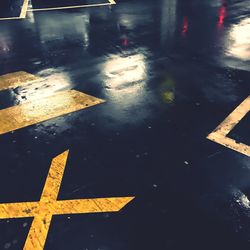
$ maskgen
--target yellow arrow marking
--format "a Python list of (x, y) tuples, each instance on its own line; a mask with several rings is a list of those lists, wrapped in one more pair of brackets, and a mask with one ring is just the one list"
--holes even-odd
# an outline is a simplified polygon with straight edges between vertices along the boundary
[(209, 134), (207, 138), (213, 141), (231, 149), (248, 156), (250, 156), (250, 146), (247, 145), (242, 143), (238, 143), (234, 140), (226, 136), (232, 131), (232, 130), (242, 119), (250, 110), (250, 96), (249, 96), (223, 121), (212, 133)]
[(58, 195), (64, 172), (69, 151), (64, 152), (53, 159), (51, 165), (43, 190), (40, 201), (36, 202), (28, 202), (12, 203), (0, 204), (0, 219), (20, 218), (27, 217), (34, 217), (32, 224), (25, 243), (24, 250), (42, 250), (45, 244), (53, 214), (54, 215), (77, 214), (111, 212), (118, 212), (131, 201), (135, 198), (133, 197), (101, 198), (93, 199), (63, 200), (57, 200)]

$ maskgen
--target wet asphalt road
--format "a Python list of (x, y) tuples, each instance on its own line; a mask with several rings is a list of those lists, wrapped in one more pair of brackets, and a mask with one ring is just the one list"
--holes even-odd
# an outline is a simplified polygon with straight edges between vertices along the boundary
[[(0, 203), (39, 200), (51, 159), (65, 150), (70, 149), (70, 155), (59, 196), (60, 199), (71, 199), (116, 196), (136, 196), (135, 200), (119, 213), (63, 216), (55, 216), (51, 225), (45, 249), (52, 250), (177, 250), (185, 249), (201, 250), (233, 249), (241, 250), (250, 249), (250, 168), (250, 158), (206, 139), (207, 135), (238, 105), (250, 94), (250, 1), (228, 0), (223, 1), (215, 0), (153, 0), (119, 0), (115, 6), (62, 11), (28, 12), (26, 19), (19, 21), (1, 21), (0, 26), (0, 75), (22, 70), (47, 78), (47, 85), (34, 88), (28, 86), (0, 92), (0, 107), (4, 108), (60, 90), (75, 89), (108, 101), (103, 104), (3, 135), (0, 139)], [(22, 249), (32, 219), (0, 220), (0, 249)], [(230, 133), (231, 137), (250, 145), (249, 134), (249, 116)], [(38, 0), (32, 0), (34, 6), (42, 5)]]

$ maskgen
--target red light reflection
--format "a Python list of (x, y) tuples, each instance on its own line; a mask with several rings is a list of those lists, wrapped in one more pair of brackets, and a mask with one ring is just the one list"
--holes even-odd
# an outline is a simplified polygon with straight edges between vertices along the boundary
[(226, 15), (226, 5), (225, 1), (222, 1), (222, 5), (219, 9), (219, 14), (218, 27), (222, 27), (223, 26)]
[(189, 24), (188, 21), (188, 17), (186, 16), (184, 16), (183, 21), (182, 30), (182, 34), (185, 35), (187, 33)]
[(122, 40), (122, 42), (123, 46), (127, 47), (129, 43), (129, 40), (126, 38)]

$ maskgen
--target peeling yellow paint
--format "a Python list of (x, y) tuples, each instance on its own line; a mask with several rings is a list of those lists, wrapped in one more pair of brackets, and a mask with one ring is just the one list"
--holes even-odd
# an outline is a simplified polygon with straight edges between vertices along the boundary
[(30, 202), (10, 203), (0, 204), (0, 219), (5, 219), (29, 217), (34, 217), (32, 224), (25, 243), (24, 250), (41, 250), (44, 248), (52, 217), (54, 215), (77, 214), (111, 212), (118, 212), (131, 201), (135, 198), (133, 197), (100, 198), (94, 199), (62, 200), (57, 200), (58, 195), (64, 172), (69, 151), (66, 151), (53, 159), (51, 165), (43, 190), (40, 201), (36, 202)]
[(1, 110), (0, 111), (0, 134), (3, 134), (41, 122), (60, 116), (73, 112), (87, 108), (104, 102), (105, 101), (75, 90), (68, 90), (66, 91), (62, 91), (50, 96), (45, 97), (41, 99), (25, 102), (20, 105), (15, 106)]
[(250, 96), (249, 96), (223, 121), (212, 133), (210, 133), (207, 137), (208, 139), (220, 144), (231, 149), (248, 156), (250, 156), (250, 146), (247, 145), (242, 143), (239, 143), (232, 139), (226, 136), (232, 131), (232, 130), (242, 119), (250, 110)]
[(17, 72), (6, 74), (2, 76), (0, 76), (0, 91), (13, 88), (24, 86), (38, 80), (41, 80), (41, 78), (31, 74), (23, 71), (18, 71), (20, 72)]

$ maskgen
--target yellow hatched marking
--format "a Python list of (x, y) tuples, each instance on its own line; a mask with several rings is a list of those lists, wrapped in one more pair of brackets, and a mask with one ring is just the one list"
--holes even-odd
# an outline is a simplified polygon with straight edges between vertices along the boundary
[(7, 108), (0, 111), (0, 134), (4, 134), (15, 130), (39, 123), (50, 119), (70, 113), (90, 107), (104, 102), (105, 101), (75, 90), (68, 90), (59, 92), (51, 96), (45, 97), (41, 99), (25, 102), (23, 104)]
[(58, 195), (64, 172), (69, 151), (66, 151), (59, 155), (52, 160), (51, 166), (43, 190), (40, 201), (36, 202), (28, 202), (12, 203), (0, 204), (0, 219), (5, 219), (29, 217), (34, 217), (32, 224), (25, 243), (24, 250), (41, 250), (44, 248), (47, 236), (53, 215), (77, 214), (92, 213), (115, 212), (119, 211), (136, 197), (99, 198), (95, 199), (62, 200), (57, 200)]
[(0, 91), (13, 88), (24, 86), (38, 80), (41, 80), (41, 78), (31, 74), (23, 71), (19, 71), (19, 72), (10, 73), (2, 76), (0, 76)]
[(250, 146), (247, 145), (242, 143), (238, 143), (234, 140), (226, 136), (232, 131), (232, 130), (245, 116), (250, 110), (250, 96), (249, 96), (223, 121), (212, 133), (210, 133), (207, 137), (208, 139), (220, 144), (231, 149), (248, 156), (250, 156)]

